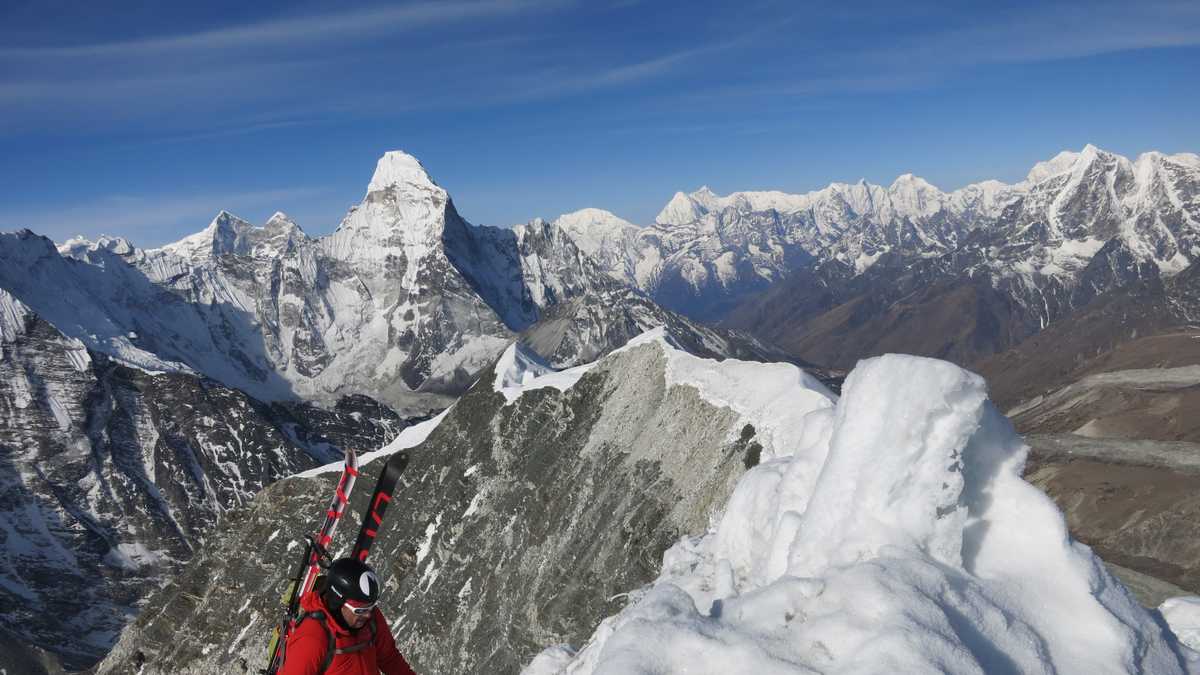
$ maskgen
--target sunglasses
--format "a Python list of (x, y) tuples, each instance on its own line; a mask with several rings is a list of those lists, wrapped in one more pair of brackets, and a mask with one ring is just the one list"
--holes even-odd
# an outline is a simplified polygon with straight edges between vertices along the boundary
[(350, 610), (354, 614), (358, 616), (363, 616), (371, 613), (376, 605), (374, 603), (366, 606), (356, 606), (347, 602), (344, 606)]

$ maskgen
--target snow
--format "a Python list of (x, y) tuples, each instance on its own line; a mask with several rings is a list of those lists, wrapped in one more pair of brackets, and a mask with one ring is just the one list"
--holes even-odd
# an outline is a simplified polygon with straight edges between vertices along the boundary
[[(766, 458), (820, 442), (820, 434), (830, 426), (821, 418), (828, 418), (833, 406), (833, 395), (818, 380), (791, 364), (769, 364), (728, 359), (719, 361), (695, 357), (677, 346), (666, 333), (665, 328), (660, 327), (644, 332), (614, 353), (618, 353), (647, 344), (657, 345), (667, 359), (666, 382), (668, 386), (688, 386), (696, 389), (701, 398), (714, 405), (732, 409), (741, 416), (743, 424), (750, 424), (755, 428), (756, 438), (763, 446), (762, 457)], [(529, 349), (515, 342), (501, 356), (495, 366), (494, 390), (503, 394), (509, 405), (526, 392), (547, 387), (564, 391), (574, 386), (582, 376), (597, 364), (592, 363), (560, 371), (554, 370)]]
[(25, 323), (31, 312), (22, 302), (5, 290), (0, 289), (0, 342), (14, 342), (18, 336), (24, 334)]
[(1056, 249), (1056, 256), (1065, 256), (1077, 258), (1090, 259), (1106, 244), (1105, 240), (1090, 237), (1082, 240), (1064, 240), (1060, 246)]
[(441, 523), (441, 514), (439, 514), (434, 522), (429, 524), (426, 529), (424, 538), (418, 548), (416, 556), (416, 560), (418, 567), (428, 555), (431, 549), (434, 536), (439, 528)]
[(430, 377), (448, 376), (460, 370), (472, 373), (479, 372), (492, 362), (508, 342), (505, 338), (487, 335), (467, 336), (458, 348), (451, 351), (446, 350), (439, 353), (429, 366)]
[(676, 192), (655, 218), (655, 222), (661, 225), (680, 225), (693, 222), (701, 217), (708, 210), (682, 192)]
[[(620, 613), (605, 620), (578, 653), (561, 644), (544, 651), (523, 672), (527, 675), (572, 674), (743, 673), (1173, 673), (1200, 672), (1183, 650), (1164, 637), (1161, 626), (1106, 569), (1090, 549), (1071, 540), (1060, 512), (1049, 498), (1020, 478), (1028, 449), (987, 398), (983, 379), (951, 364), (927, 358), (891, 355), (861, 361), (847, 379), (836, 407), (811, 411), (812, 430), (792, 430), (808, 440), (777, 448), (774, 457), (744, 474), (715, 528), (699, 536), (686, 537), (665, 553), (661, 575)], [(1184, 633), (1195, 615), (1188, 603), (1167, 607)], [(771, 404), (768, 395), (744, 393), (743, 406)], [(736, 390), (763, 381), (746, 373)], [(719, 388), (708, 382), (700, 386), (712, 395)]]
[[(1183, 644), (1196, 651), (1200, 652), (1200, 596), (1185, 596), (1167, 599), (1160, 605), (1159, 611), (1167, 622), (1171, 629)], [(1200, 653), (1195, 657), (1200, 661)]]
[(147, 254), (165, 253), (175, 255), (193, 264), (198, 264), (220, 253), (239, 251), (247, 233), (254, 229), (253, 225), (241, 218), (222, 210), (217, 215), (204, 230), (157, 249), (148, 250)]
[(78, 372), (86, 372), (90, 366), (91, 362), (91, 357), (85, 345), (80, 340), (69, 338), (66, 341), (67, 350), (66, 355), (72, 366)]
[(259, 614), (254, 609), (250, 614), (249, 621), (245, 627), (241, 630), (236, 638), (226, 649), (226, 654), (233, 654), (235, 650), (245, 638), (251, 628), (256, 626)]
[(634, 234), (642, 229), (606, 210), (594, 208), (586, 208), (577, 211), (564, 214), (554, 220), (554, 225), (565, 229), (580, 248), (589, 255), (595, 255), (605, 241), (618, 239), (624, 234)]
[[(359, 465), (364, 466), (377, 458), (389, 456), (401, 450), (412, 448), (423, 442), (437, 427), (454, 406), (451, 406), (433, 418), (405, 428), (394, 440), (384, 447), (359, 456)], [(296, 477), (311, 478), (327, 473), (343, 471), (344, 461), (340, 460), (322, 466), (295, 474)]]
[(140, 543), (122, 543), (110, 549), (104, 556), (104, 562), (111, 567), (134, 571), (144, 567), (157, 566), (163, 563), (168, 557), (161, 551), (153, 551)]
[(402, 151), (388, 151), (378, 160), (376, 169), (368, 186), (368, 192), (385, 189), (394, 185), (407, 184), (432, 186), (436, 185), (425, 169), (416, 158)]
[(65, 406), (52, 394), (47, 394), (46, 399), (56, 423), (61, 431), (69, 431), (71, 427), (71, 418)]
[(475, 495), (462, 516), (462, 520), (466, 520), (476, 513), (477, 513), (480, 507), (486, 499), (486, 494), (482, 491)]
[(561, 391), (565, 391), (574, 385), (595, 364), (588, 364), (557, 372), (530, 349), (514, 341), (502, 354), (495, 365), (494, 390), (503, 394), (507, 403), (511, 403), (528, 391), (546, 387), (553, 387)]
[(675, 345), (663, 328), (654, 328), (635, 338), (616, 352), (628, 350), (646, 344), (657, 344), (667, 358), (666, 381), (668, 386), (689, 386), (695, 388), (701, 398), (715, 406), (729, 408), (738, 413), (744, 422), (754, 426), (757, 440), (763, 444), (762, 459), (794, 453), (821, 443), (832, 419), (834, 395), (815, 378), (792, 364), (780, 363), (763, 363), (728, 359), (717, 361), (694, 356)]
[(1026, 182), (1031, 185), (1039, 183), (1056, 176), (1069, 172), (1082, 154), (1069, 151), (1063, 151), (1050, 160), (1038, 163), (1027, 173)]
[(873, 255), (869, 255), (864, 252), (859, 254), (859, 255), (854, 261), (853, 266), (857, 274), (861, 274), (874, 264), (885, 251), (885, 249), (881, 249)]

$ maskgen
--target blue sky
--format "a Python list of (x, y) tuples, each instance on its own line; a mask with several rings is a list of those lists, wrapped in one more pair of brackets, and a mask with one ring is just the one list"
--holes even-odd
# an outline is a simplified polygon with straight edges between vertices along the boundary
[(5, 2), (0, 7), (0, 231), (27, 227), (60, 241), (74, 234), (121, 234), (144, 246), (159, 245), (202, 228), (222, 207), (260, 224), (275, 210), (285, 210), (311, 235), (331, 232), (349, 206), (360, 200), (379, 154), (401, 148), (419, 157), (470, 222), (503, 226), (595, 205), (638, 223), (648, 223), (676, 190), (817, 189), (833, 181), (891, 182), (899, 173), (913, 172), (948, 190), (988, 177), (1017, 182), (1034, 162), (1090, 143), (1131, 157), (1146, 150), (1200, 153), (1200, 2), (979, 3), (811, 3), (744, 0), (736, 3), (537, 0), (495, 0), (359, 5), (210, 2), (187, 8), (171, 3)]

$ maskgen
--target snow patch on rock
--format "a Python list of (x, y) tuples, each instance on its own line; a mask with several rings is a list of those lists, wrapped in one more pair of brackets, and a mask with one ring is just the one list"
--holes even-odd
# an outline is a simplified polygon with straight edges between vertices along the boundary
[(513, 343), (501, 355), (495, 366), (494, 390), (503, 394), (509, 404), (514, 401), (527, 391), (548, 387), (554, 387), (562, 392), (570, 388), (595, 364), (588, 364), (560, 371), (554, 369), (530, 349), (518, 343)]
[[(437, 427), (453, 408), (452, 406), (434, 417), (403, 429), (392, 442), (382, 448), (365, 453), (358, 458), (359, 465), (364, 466), (377, 458), (389, 456), (399, 451), (414, 447), (423, 442)], [(295, 474), (295, 476), (307, 478), (315, 477), (326, 473), (341, 472), (345, 463), (340, 460), (319, 467)]]

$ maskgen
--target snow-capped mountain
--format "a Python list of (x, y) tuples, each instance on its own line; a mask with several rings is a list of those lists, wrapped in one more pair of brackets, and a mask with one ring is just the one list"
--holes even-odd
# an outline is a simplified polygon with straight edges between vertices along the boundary
[[(546, 356), (559, 366), (590, 360), (648, 328), (668, 323), (712, 337), (717, 334), (666, 313), (605, 275), (581, 248), (601, 252), (590, 238), (568, 236), (587, 223), (534, 221), (514, 228), (473, 227), (458, 215), (447, 192), (434, 181), (414, 157), (393, 151), (381, 157), (364, 197), (330, 236), (312, 239), (281, 212), (260, 228), (223, 211), (202, 231), (158, 249), (140, 249), (124, 239), (70, 240), (58, 248), (27, 232), (0, 239), (0, 284), (69, 335), (119, 360), (155, 370), (201, 373), (264, 400), (301, 399), (331, 404), (342, 396), (361, 393), (386, 402), (406, 414), (423, 414), (444, 407), (519, 334), (562, 303), (587, 300), (590, 311), (562, 310), (575, 318), (555, 324), (570, 329), (551, 344)], [(600, 244), (612, 241), (593, 226)]]
[(203, 538), (228, 511), (245, 504), (266, 484), (334, 457), (330, 442), (370, 448), (389, 440), (405, 426), (396, 416), (365, 404), (334, 411), (269, 406), (218, 383), (185, 373), (155, 373), (125, 366), (67, 336), (7, 291), (0, 290), (0, 539), (0, 600), (7, 608), (0, 619), (0, 633), (56, 655), (68, 668), (77, 669), (92, 665), (110, 649), (122, 627), (137, 614), (142, 599), (180, 569), (202, 545)]
[(1153, 274), (1173, 275), (1200, 257), (1200, 157), (1190, 154), (1145, 153), (1133, 161), (1088, 145), (1080, 152), (1065, 152), (1032, 168), (1025, 180), (1011, 186), (988, 180), (947, 193), (908, 173), (887, 186), (835, 183), (811, 193), (740, 192), (720, 197), (706, 187), (690, 194), (676, 193), (650, 227), (636, 233), (614, 220), (581, 213), (564, 216), (559, 222), (584, 221), (575, 231), (595, 232), (595, 222), (608, 222), (607, 236), (587, 236), (609, 275), (634, 283), (659, 303), (697, 319), (720, 319), (742, 300), (792, 277), (802, 280), (785, 294), (794, 295), (814, 283), (840, 287), (876, 266), (891, 270), (930, 260), (940, 278), (988, 274), (993, 288), (1024, 307), (1043, 325), (1104, 289)]
[(892, 246), (859, 275), (839, 259), (806, 268), (730, 313), (725, 324), (751, 331), (813, 361), (846, 367), (865, 355), (895, 351), (935, 355), (967, 364), (1020, 342), (1105, 292), (1140, 280), (1174, 276), (1200, 256), (1200, 160), (1194, 155), (1143, 154), (1135, 162), (1089, 147), (1080, 153), (1065, 153), (1034, 168), (1027, 180), (1007, 189), (1007, 204), (995, 215), (980, 218), (972, 228), (955, 235), (953, 247), (929, 251)]

